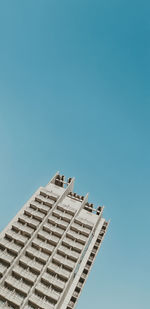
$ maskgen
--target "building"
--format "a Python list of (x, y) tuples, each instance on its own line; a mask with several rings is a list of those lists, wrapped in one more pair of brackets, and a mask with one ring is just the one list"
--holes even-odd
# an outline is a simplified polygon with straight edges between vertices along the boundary
[(73, 192), (74, 178), (70, 178), (66, 182), (64, 177), (57, 173), (45, 187), (40, 187), (3, 231), (0, 238), (0, 308), (15, 309), (21, 308), (28, 309), (69, 309), (74, 308), (99, 249), (109, 224), (102, 218), (103, 206), (93, 210), (93, 204), (88, 203), (88, 195), (84, 196), (80, 196)]

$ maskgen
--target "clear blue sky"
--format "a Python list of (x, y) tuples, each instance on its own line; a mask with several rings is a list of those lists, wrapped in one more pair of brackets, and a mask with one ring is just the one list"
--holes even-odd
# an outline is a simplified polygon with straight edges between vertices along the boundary
[(75, 190), (80, 194), (90, 193), (89, 202), (106, 205), (104, 214), (107, 219), (111, 218), (111, 225), (76, 309), (101, 309), (146, 309), (150, 308), (149, 292), (150, 250), (149, 246), (150, 190), (150, 144), (149, 140), (150, 124), (150, 1), (116, 0), (60, 0), (0, 0), (0, 138), (1, 142), (0, 161), (0, 203), (1, 211), (0, 226), (2, 230), (24, 203), (40, 185), (45, 185), (57, 170), (69, 177), (76, 176)]

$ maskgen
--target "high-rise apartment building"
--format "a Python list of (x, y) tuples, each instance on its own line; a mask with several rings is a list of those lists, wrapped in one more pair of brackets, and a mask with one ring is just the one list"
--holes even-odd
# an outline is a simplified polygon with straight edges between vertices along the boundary
[(45, 187), (40, 187), (15, 217), (2, 232), (0, 238), (0, 308), (15, 309), (69, 309), (74, 308), (99, 249), (109, 224), (102, 218), (103, 206), (93, 210), (93, 204), (88, 203), (88, 195), (84, 196), (80, 196), (73, 192), (74, 179), (70, 178), (66, 182), (64, 177), (57, 173)]

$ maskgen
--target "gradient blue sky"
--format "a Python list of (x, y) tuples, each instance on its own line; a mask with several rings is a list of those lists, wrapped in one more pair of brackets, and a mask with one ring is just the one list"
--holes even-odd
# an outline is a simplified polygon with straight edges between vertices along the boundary
[(40, 185), (45, 185), (57, 170), (69, 177), (76, 176), (75, 190), (80, 194), (90, 193), (89, 202), (106, 205), (104, 214), (107, 219), (112, 218), (109, 230), (77, 306), (77, 309), (104, 309), (146, 309), (150, 308), (149, 291), (150, 250), (149, 246), (150, 190), (150, 145), (149, 141), (150, 121), (150, 1), (84, 0), (69, 1), (45, 0), (0, 0), (0, 138), (1, 142), (0, 161), (0, 202), (1, 208), (0, 229), (4, 228), (24, 203)]

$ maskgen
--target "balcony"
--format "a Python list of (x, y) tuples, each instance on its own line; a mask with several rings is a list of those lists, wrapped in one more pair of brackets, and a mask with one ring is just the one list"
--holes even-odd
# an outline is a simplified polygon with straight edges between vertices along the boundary
[(21, 247), (13, 242), (8, 242), (5, 248), (6, 248), (13, 253), (13, 254), (18, 255), (22, 248), (23, 247)]
[(31, 218), (33, 217), (28, 217), (27, 215), (23, 214), (21, 215), (20, 215), (18, 220), (24, 224), (28, 224), (31, 228), (36, 229), (38, 227), (39, 223), (39, 221), (35, 219)]
[(83, 278), (85, 280), (87, 276), (87, 274), (83, 273), (81, 274), (81, 278)]
[(30, 208), (32, 208), (36, 210), (38, 210), (43, 213), (46, 214), (47, 214), (50, 208), (49, 206), (42, 204), (40, 204), (40, 203), (36, 201), (32, 201), (30, 204)]
[(75, 303), (71, 301), (70, 301), (67, 307), (67, 308), (72, 309), (74, 307)]
[(48, 194), (49, 195), (50, 195), (54, 196), (58, 198), (60, 196), (65, 192), (65, 188), (59, 186), (52, 183), (49, 183), (46, 187), (48, 191), (47, 190)]
[(15, 257), (10, 254), (5, 250), (5, 251), (0, 250), (0, 261), (6, 262), (9, 266), (10, 266), (13, 261)]
[(62, 265), (66, 268), (72, 271), (74, 269), (75, 265), (76, 264), (72, 261), (66, 258), (64, 258), (60, 255), (59, 254), (55, 254), (53, 257), (53, 261), (57, 263), (58, 265)]
[(88, 259), (88, 261), (92, 263), (94, 259), (93, 255), (92, 257), (91, 255)]
[(54, 191), (51, 187), (51, 190), (45, 190), (43, 187), (42, 190), (41, 189), (40, 194), (44, 196), (44, 195), (47, 196), (48, 199), (51, 199), (56, 202), (57, 200), (60, 195), (59, 193), (54, 192)]
[(37, 201), (44, 204), (45, 206), (46, 204), (49, 208), (53, 208), (52, 207), (54, 204), (54, 200), (50, 198), (47, 197), (47, 198), (41, 195), (39, 195), (35, 197), (35, 201)]
[(48, 266), (47, 269), (50, 273), (56, 274), (60, 276), (62, 279), (67, 280), (69, 279), (70, 275), (70, 271), (68, 271), (61, 267), (51, 262)]
[(1, 238), (3, 239), (0, 239), (0, 247), (4, 249), (8, 249), (10, 251), (14, 254), (17, 255), (20, 251), (22, 248), (23, 247), (21, 247), (13, 242), (14, 241), (9, 241), (5, 238)]
[(13, 229), (17, 231), (19, 231), (28, 236), (31, 237), (34, 231), (34, 229), (30, 227), (20, 223), (21, 222), (13, 222), (12, 225)]
[(0, 247), (4, 249), (7, 249), (7, 244), (9, 243), (10, 245), (11, 241), (10, 241), (5, 238), (1, 238), (0, 241)]
[(60, 238), (47, 232), (43, 230), (41, 230), (38, 232), (38, 236), (45, 241), (46, 240), (55, 245), (57, 245), (58, 241), (59, 243)]
[(18, 265), (14, 267), (12, 271), (12, 273), (13, 273), (22, 278), (26, 280), (32, 284), (34, 284), (37, 278), (37, 275), (33, 274), (31, 271), (23, 269), (23, 268)]
[[(0, 304), (2, 309), (10, 309), (10, 307), (7, 303), (0, 300)], [(13, 308), (12, 307), (12, 309), (13, 309)], [(32, 309), (33, 309), (33, 308), (32, 307)]]
[(74, 231), (70, 229), (71, 230), (67, 231), (67, 236), (68, 236), (73, 239), (78, 241), (78, 242), (83, 244), (84, 245), (86, 243), (87, 239), (87, 237), (81, 234), (79, 234), (79, 233)]
[(6, 232), (5, 234), (9, 239), (14, 240), (19, 244), (24, 245), (25, 245), (28, 239), (28, 238), (20, 234), (15, 232), (11, 229), (7, 231)]
[(55, 216), (51, 216), (48, 218), (48, 222), (49, 222), (55, 225), (59, 225), (57, 226), (63, 229), (66, 230), (67, 227), (69, 223), (63, 220), (59, 219), (58, 220)]
[(52, 232), (56, 235), (60, 237), (63, 235), (64, 231), (64, 230), (60, 228), (48, 223), (44, 223), (43, 228), (45, 230), (48, 232)]
[(6, 302), (7, 300), (9, 304), (16, 306), (16, 308), (18, 308), (19, 309), (24, 299), (24, 298), (19, 295), (14, 291), (10, 291), (10, 290), (4, 287), (0, 287), (0, 296), (1, 298), (6, 300)]
[(53, 210), (53, 216), (54, 214), (57, 218), (61, 218), (59, 217), (63, 218), (64, 221), (70, 222), (72, 218), (72, 215), (69, 214), (58, 209), (54, 209), (56, 210)]
[(43, 309), (54, 309), (54, 305), (47, 301), (41, 297), (37, 296), (36, 294), (32, 294), (29, 299), (29, 303), (32, 304), (34, 304), (32, 305), (36, 307), (34, 308)]
[(38, 283), (35, 288), (36, 291), (40, 294), (41, 294), (50, 300), (55, 302), (55, 303), (59, 300), (60, 296), (60, 293), (57, 292), (51, 288), (48, 287), (41, 283)]
[[(85, 270), (89, 271), (91, 267), (91, 265), (87, 264), (85, 266)], [(89, 260), (88, 259), (88, 261), (89, 261)]]
[(98, 241), (99, 239), (100, 243), (103, 237), (101, 234), (99, 234), (97, 239)]
[(5, 281), (6, 284), (13, 289), (15, 289), (15, 290), (20, 292), (26, 296), (27, 296), (30, 290), (31, 286), (26, 284), (21, 280), (17, 280), (14, 276), (13, 278), (11, 275), (7, 277)]
[(78, 242), (74, 241), (69, 238), (65, 237), (62, 242), (64, 244), (68, 246), (73, 248), (80, 253), (81, 253), (82, 249), (83, 249), (83, 245), (82, 245)]
[(40, 221), (41, 222), (45, 216), (45, 214), (37, 210), (32, 209), (34, 208), (28, 207), (24, 210), (24, 213), (28, 215), (33, 217), (35, 219)]
[(100, 242), (96, 241), (95, 246), (98, 247), (99, 247), (99, 243)]
[(51, 275), (47, 272), (46, 272), (42, 275), (42, 279), (40, 279), (48, 285), (51, 285), (55, 287), (55, 288), (60, 290), (61, 291), (64, 289), (65, 285), (66, 284), (62, 281), (58, 279), (54, 276)]
[(34, 258), (35, 258), (41, 262), (45, 264), (47, 261), (49, 257), (50, 256), (38, 250), (31, 246), (26, 249), (26, 253), (27, 253), (29, 257)]
[(19, 261), (19, 264), (24, 266), (27, 267), (28, 267), (34, 271), (38, 274), (40, 274), (40, 273), (42, 270), (43, 269), (43, 265), (36, 261), (31, 259), (28, 257), (24, 255), (24, 256), (21, 257)]
[(35, 238), (32, 242), (32, 243), (36, 248), (41, 249), (46, 253), (48, 253), (50, 256), (53, 251), (55, 247), (52, 245), (43, 241), (38, 238)]
[(76, 262), (77, 261), (79, 257), (79, 253), (76, 252), (70, 249), (69, 249), (62, 245), (60, 245), (57, 250), (57, 251), (63, 255), (64, 256), (66, 256), (70, 258)]
[(74, 216), (74, 215), (77, 210), (78, 209), (75, 209), (69, 205), (61, 204), (63, 205), (59, 204), (57, 207), (59, 210), (64, 211), (65, 211), (69, 214), (73, 216)]
[(83, 226), (91, 230), (93, 227), (94, 223), (93, 223), (88, 220), (81, 217), (77, 217), (75, 220), (75, 222), (79, 224), (80, 225), (85, 225)]
[(88, 237), (90, 233), (90, 230), (85, 227), (82, 226), (74, 222), (73, 224), (72, 222), (71, 229), (73, 229), (75, 231), (79, 232), (84, 235)]
[(78, 282), (77, 286), (80, 290), (81, 289), (83, 284), (80, 282)]
[(0, 277), (2, 277), (7, 269), (7, 267), (0, 263)]
[(92, 251), (93, 254), (95, 255), (97, 251), (98, 250), (93, 248)]
[(79, 294), (78, 292), (74, 291), (73, 293), (73, 297), (78, 298)]

